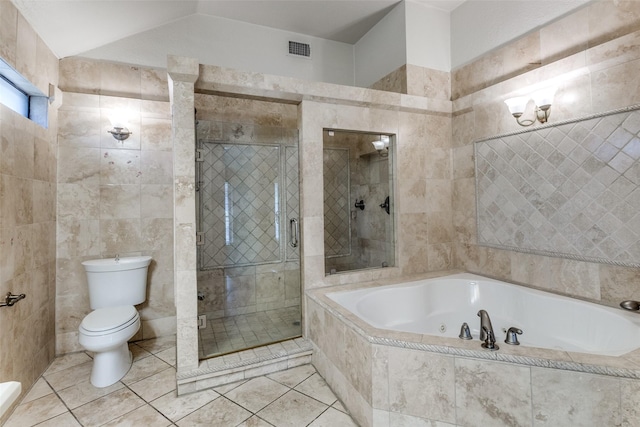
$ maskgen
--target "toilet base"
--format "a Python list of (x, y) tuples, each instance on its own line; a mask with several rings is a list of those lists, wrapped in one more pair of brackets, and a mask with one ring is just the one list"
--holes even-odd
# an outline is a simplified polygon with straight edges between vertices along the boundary
[(95, 353), (94, 358), (90, 381), (93, 386), (100, 388), (108, 387), (123, 378), (127, 373), (131, 367), (132, 363), (132, 354), (129, 350), (127, 341), (113, 350)]

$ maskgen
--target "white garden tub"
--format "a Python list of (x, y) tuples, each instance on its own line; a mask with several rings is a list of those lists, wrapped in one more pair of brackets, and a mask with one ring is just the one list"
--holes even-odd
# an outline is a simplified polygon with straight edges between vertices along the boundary
[(0, 383), (0, 417), (2, 417), (20, 395), (21, 391), (21, 382), (12, 381), (10, 382), (4, 382)]
[(463, 322), (468, 323), (474, 340), (479, 338), (480, 318), (476, 315), (480, 309), (486, 310), (490, 316), (498, 345), (504, 348), (505, 333), (508, 328), (517, 327), (524, 332), (518, 336), (521, 346), (527, 346), (600, 355), (619, 356), (640, 347), (640, 314), (625, 311), (511, 284), (471, 274), (465, 273), (393, 285), (326, 294), (328, 297), (376, 328), (447, 337), (458, 337)]

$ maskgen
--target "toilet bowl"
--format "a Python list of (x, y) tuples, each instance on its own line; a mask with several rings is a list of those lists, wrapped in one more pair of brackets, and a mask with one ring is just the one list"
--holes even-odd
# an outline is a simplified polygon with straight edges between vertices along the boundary
[(127, 373), (132, 363), (132, 357), (128, 347), (128, 340), (132, 338), (140, 328), (140, 317), (134, 306), (118, 306), (113, 307), (97, 309), (84, 318), (79, 328), (79, 342), (86, 350), (94, 352), (94, 363), (91, 375), (91, 383), (97, 387), (106, 387), (115, 383)]
[(79, 327), (79, 344), (87, 350), (95, 353), (91, 376), (91, 384), (100, 388), (110, 386), (125, 376), (132, 364), (132, 355), (128, 348), (128, 340), (132, 338), (140, 328), (140, 317), (134, 305), (144, 302), (146, 298), (147, 270), (152, 258), (148, 256), (139, 256), (108, 259), (89, 260), (82, 263), (86, 271), (89, 289), (90, 306), (93, 310), (82, 321)]

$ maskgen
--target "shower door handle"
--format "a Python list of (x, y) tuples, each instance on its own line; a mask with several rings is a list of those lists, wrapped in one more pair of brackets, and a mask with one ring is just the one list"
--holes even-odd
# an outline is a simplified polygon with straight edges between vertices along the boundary
[(295, 248), (298, 246), (299, 240), (298, 241), (299, 235), (299, 229), (298, 220), (295, 218), (291, 219), (290, 220), (290, 228), (289, 233), (290, 237), (290, 241), (289, 243), (291, 247)]

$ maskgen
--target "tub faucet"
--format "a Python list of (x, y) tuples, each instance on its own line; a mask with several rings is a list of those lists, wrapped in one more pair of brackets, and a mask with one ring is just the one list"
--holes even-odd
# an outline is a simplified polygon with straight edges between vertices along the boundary
[(480, 318), (481, 322), (480, 327), (480, 340), (483, 341), (482, 347), (492, 350), (497, 350), (498, 346), (494, 343), (496, 342), (495, 337), (490, 318), (488, 312), (482, 309), (477, 314)]

